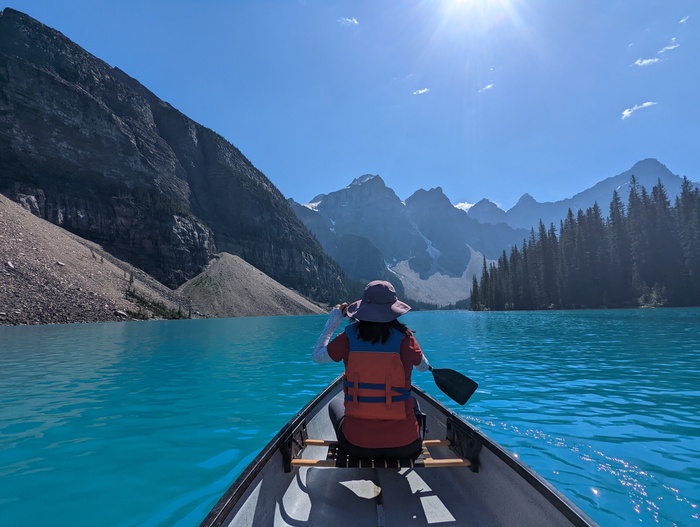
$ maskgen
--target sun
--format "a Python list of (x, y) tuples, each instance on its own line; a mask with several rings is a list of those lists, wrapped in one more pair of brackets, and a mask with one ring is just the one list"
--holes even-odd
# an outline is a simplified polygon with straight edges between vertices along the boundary
[(443, 0), (442, 5), (443, 16), (448, 20), (455, 22), (485, 29), (487, 29), (509, 20), (517, 19), (518, 4), (523, 0)]
[(486, 10), (501, 9), (505, 8), (512, 4), (514, 0), (446, 0), (445, 3), (454, 7), (459, 8), (477, 9), (482, 11)]

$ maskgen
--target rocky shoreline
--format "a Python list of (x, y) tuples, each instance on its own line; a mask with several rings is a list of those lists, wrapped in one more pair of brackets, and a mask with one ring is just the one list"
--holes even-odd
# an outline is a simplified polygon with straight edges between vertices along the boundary
[[(229, 308), (210, 309), (221, 295), (221, 290), (196, 291), (190, 296), (171, 290), (142, 271), (114, 257), (96, 244), (83, 239), (37, 217), (4, 196), (0, 195), (0, 325), (60, 324), (180, 318), (194, 318), (322, 313), (324, 309), (276, 283), (264, 274), (249, 266), (229, 280), (230, 286), (225, 293), (230, 297), (226, 304)], [(275, 288), (275, 296), (261, 298), (249, 293), (271, 288)]]
[(156, 282), (140, 271), (112, 257), (97, 245), (82, 239), (33, 215), (12, 201), (0, 194), (0, 325), (15, 325), (122, 321), (176, 316), (184, 301)]

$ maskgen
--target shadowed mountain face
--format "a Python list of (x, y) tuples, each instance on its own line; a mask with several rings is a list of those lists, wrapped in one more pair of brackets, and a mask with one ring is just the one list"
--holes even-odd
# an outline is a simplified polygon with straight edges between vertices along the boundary
[(216, 133), (196, 123), (161, 100), (134, 79), (94, 57), (59, 33), (8, 7), (0, 15), (0, 191), (44, 219), (101, 244), (121, 258), (131, 262), (173, 288), (199, 273), (217, 251), (235, 254), (283, 284), (321, 301), (345, 295), (341, 269), (329, 259), (274, 185), (246, 159), (242, 153)]
[(529, 231), (513, 229), (504, 224), (486, 225), (468, 217), (464, 211), (454, 207), (440, 188), (417, 191), (404, 202), (377, 176), (366, 175), (356, 179), (346, 188), (315, 198), (312, 204), (304, 205), (294, 204), (294, 212), (314, 234), (329, 254), (342, 265), (347, 275), (355, 280), (366, 281), (376, 278), (388, 279), (402, 288), (411, 299), (443, 305), (469, 298), (472, 276), (481, 272), (484, 254), (488, 259), (497, 259), (505, 248), (521, 244)]

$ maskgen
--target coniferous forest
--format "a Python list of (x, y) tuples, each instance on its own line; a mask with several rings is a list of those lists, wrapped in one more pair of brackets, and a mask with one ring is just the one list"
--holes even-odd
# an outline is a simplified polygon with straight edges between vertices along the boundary
[(520, 248), (513, 247), (508, 257), (505, 250), (496, 263), (487, 264), (485, 259), (481, 279), (473, 278), (470, 308), (474, 310), (511, 310), (632, 307), (647, 306), (700, 306), (700, 191), (684, 178), (680, 194), (672, 205), (660, 180), (650, 193), (632, 177), (627, 207), (615, 190), (609, 208), (609, 214), (605, 218), (597, 203), (586, 211), (579, 210), (576, 216), (570, 209), (565, 220), (560, 223), (558, 236), (553, 223), (548, 229), (540, 222), (537, 234), (534, 229)]

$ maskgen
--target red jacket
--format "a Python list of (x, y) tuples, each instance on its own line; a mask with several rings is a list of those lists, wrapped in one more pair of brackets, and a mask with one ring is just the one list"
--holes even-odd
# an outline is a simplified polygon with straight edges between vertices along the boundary
[[(384, 403), (360, 405), (364, 409), (354, 410), (350, 407), (358, 402), (356, 400), (346, 401), (346, 414), (343, 424), (343, 432), (347, 440), (358, 447), (371, 448), (388, 448), (408, 445), (419, 437), (419, 426), (414, 414), (414, 399), (409, 397), (400, 402), (391, 404), (394, 408), (382, 417), (377, 415), (383, 413), (378, 408), (385, 407)], [(403, 387), (411, 387), (411, 370), (421, 362), (422, 352), (413, 335), (406, 335), (400, 341), (398, 355), (403, 372)], [(347, 370), (351, 352), (351, 341), (354, 324), (345, 329), (350, 332), (351, 337), (344, 331), (327, 345), (328, 355), (336, 362), (343, 361)], [(371, 365), (372, 357), (362, 358), (358, 361), (354, 356), (351, 363), (351, 370), (358, 370), (352, 366), (358, 364), (361, 371)], [(391, 359), (382, 360), (380, 356), (377, 365), (382, 362), (387, 370), (392, 371)], [(358, 394), (352, 387), (347, 389), (350, 396)], [(360, 342), (360, 347), (372, 348), (372, 344)], [(396, 404), (402, 404), (403, 412), (396, 412)], [(360, 396), (369, 396), (378, 394), (365, 391)], [(348, 382), (353, 382), (353, 378), (348, 378)], [(352, 347), (358, 347), (355, 342)], [(380, 377), (386, 372), (382, 371)], [(397, 391), (393, 395), (399, 395)]]

